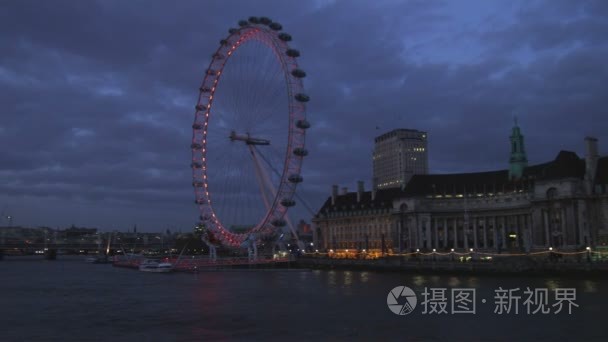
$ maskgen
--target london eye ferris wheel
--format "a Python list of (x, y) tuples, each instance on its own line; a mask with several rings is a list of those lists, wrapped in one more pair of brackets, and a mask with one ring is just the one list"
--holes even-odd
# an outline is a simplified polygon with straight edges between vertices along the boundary
[(309, 97), (304, 91), (302, 79), (307, 75), (297, 64), (298, 50), (289, 47), (292, 36), (282, 30), (282, 26), (266, 17), (252, 17), (238, 22), (239, 28), (230, 28), (228, 37), (222, 39), (205, 73), (195, 111), (192, 141), (192, 168), (195, 202), (199, 209), (201, 223), (226, 246), (238, 247), (253, 236), (258, 237), (282, 231), (286, 225), (292, 227), (285, 213), (296, 204), (294, 198), (297, 185), (302, 182), (301, 169), (303, 158), (309, 153), (305, 147), (305, 134), (310, 125), (306, 118), (306, 107)]

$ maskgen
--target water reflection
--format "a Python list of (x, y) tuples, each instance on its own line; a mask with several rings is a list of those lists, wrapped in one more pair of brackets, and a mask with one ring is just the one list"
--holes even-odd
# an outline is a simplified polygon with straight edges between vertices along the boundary
[(437, 287), (440, 283), (440, 277), (435, 275), (436, 276), (430, 276), (429, 279), (430, 283), (434, 286)]
[(557, 288), (558, 288), (562, 287), (559, 281), (555, 279), (548, 279), (545, 283), (546, 287), (551, 291), (553, 291)]
[(332, 270), (331, 270), (327, 272), (327, 276), (328, 292), (330, 293), (334, 293), (336, 292), (337, 282), (337, 276), (336, 271)]
[[(11, 313), (2, 316), (2, 341), (71, 340), (76, 336), (104, 336), (104, 340), (166, 340), (189, 341), (212, 340), (394, 340), (406, 336), (408, 340), (428, 341), (459, 340), (467, 341), (490, 340), (520, 341), (535, 338), (546, 341), (568, 340), (583, 341), (597, 341), (606, 336), (606, 327), (600, 324), (608, 294), (608, 282), (590, 276), (562, 277), (520, 277), (496, 275), (473, 276), (464, 274), (458, 276), (404, 273), (343, 271), (327, 270), (308, 272), (202, 272), (198, 274), (172, 274), (164, 277), (108, 266), (92, 267), (81, 262), (14, 263), (2, 261), (0, 265), (3, 280), (0, 284), (0, 295), (3, 311)], [(474, 316), (454, 315), (432, 316), (420, 315), (420, 308), (406, 318), (396, 316), (386, 308), (387, 292), (400, 284), (413, 288), (421, 302), (421, 287), (448, 288), (477, 287), (477, 306), (481, 310)], [(528, 286), (531, 290), (542, 288), (575, 288), (584, 295), (577, 296), (572, 315), (567, 315), (567, 307), (558, 315), (526, 315), (525, 293)], [(495, 291), (500, 287), (507, 289), (519, 288), (519, 317), (493, 315)], [(307, 328), (306, 317), (314, 317), (314, 327)], [(550, 304), (554, 303), (554, 293), (549, 293)], [(32, 307), (40, 308), (41, 314), (31, 311)], [(35, 322), (36, 329), (23, 322)], [(488, 301), (485, 305), (480, 303), (482, 298)]]
[(467, 287), (472, 288), (477, 288), (479, 285), (479, 279), (476, 277), (469, 277), (467, 280), (466, 285), (467, 283)]
[(417, 275), (413, 277), (413, 282), (415, 286), (419, 287), (423, 287), (427, 280), (424, 276), (420, 275)]
[(351, 286), (353, 281), (353, 275), (351, 271), (345, 271), (344, 274), (344, 286), (347, 287)]
[(598, 292), (597, 289), (598, 284), (594, 281), (587, 280), (583, 281), (583, 292), (593, 293)]
[(452, 276), (448, 278), (447, 281), (449, 287), (456, 287), (460, 286), (461, 280), (457, 277)]

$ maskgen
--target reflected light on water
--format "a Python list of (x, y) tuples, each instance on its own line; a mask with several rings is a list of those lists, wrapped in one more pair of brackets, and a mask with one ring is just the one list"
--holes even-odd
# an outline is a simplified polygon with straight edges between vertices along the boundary
[(422, 287), (427, 281), (426, 277), (419, 275), (413, 277), (413, 281), (414, 285), (419, 286), (417, 287)]
[(583, 292), (592, 293), (598, 292), (597, 289), (597, 282), (587, 280), (583, 282)]
[(550, 279), (546, 281), (546, 286), (550, 291), (554, 291), (556, 288), (563, 287), (559, 284), (561, 283), (554, 279)]
[(335, 288), (337, 284), (336, 279), (336, 271), (332, 270), (329, 270), (327, 274), (327, 281), (331, 288)]
[(345, 271), (344, 274), (344, 286), (351, 286), (353, 281), (353, 275), (351, 271)]
[(437, 287), (441, 283), (440, 281), (440, 277), (435, 275), (431, 276), (429, 276), (429, 282), (432, 286)]
[(449, 277), (448, 280), (448, 285), (451, 287), (455, 287), (459, 286), (461, 282), (459, 278), (457, 277)]
[(365, 283), (369, 281), (369, 272), (361, 272), (360, 275), (360, 281), (363, 283)]

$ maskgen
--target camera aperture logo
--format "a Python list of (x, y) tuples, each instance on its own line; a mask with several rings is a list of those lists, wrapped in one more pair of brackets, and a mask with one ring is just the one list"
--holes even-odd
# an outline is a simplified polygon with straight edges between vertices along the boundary
[(388, 294), (387, 299), (387, 305), (390, 310), (394, 313), (398, 315), (406, 315), (412, 312), (415, 308), (417, 304), (417, 297), (413, 290), (408, 287), (404, 286), (397, 286), (391, 290)]

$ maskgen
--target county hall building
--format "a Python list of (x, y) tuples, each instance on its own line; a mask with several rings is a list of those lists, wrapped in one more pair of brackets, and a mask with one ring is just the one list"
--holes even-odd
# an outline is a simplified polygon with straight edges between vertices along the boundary
[[(583, 158), (571, 151), (560, 151), (554, 160), (541, 164), (528, 166), (523, 137), (516, 123), (510, 136), (511, 152), (508, 169), (496, 171), (454, 174), (427, 174), (426, 167), (417, 167), (418, 172), (401, 172), (404, 178), (392, 177), (387, 183), (385, 175), (374, 176), (372, 191), (365, 191), (363, 182), (358, 183), (357, 192), (348, 192), (345, 187), (339, 194), (337, 186), (333, 186), (331, 194), (313, 219), (315, 244), (321, 250), (345, 250), (374, 252), (427, 251), (471, 250), (489, 250), (493, 251), (512, 250), (527, 252), (551, 247), (563, 250), (600, 246), (608, 243), (608, 157), (599, 157), (597, 139), (589, 137), (585, 138), (586, 154)], [(426, 133), (409, 130), (399, 130), (384, 135), (384, 139), (375, 139), (377, 144), (404, 134), (411, 153), (424, 154), (426, 150)], [(391, 150), (376, 148), (374, 158), (380, 150), (383, 166), (391, 165), (385, 154)], [(394, 157), (399, 161), (406, 154), (403, 145), (393, 142), (398, 152)], [(425, 139), (412, 143), (412, 134)], [(416, 156), (426, 163), (427, 155)], [(399, 186), (391, 187), (386, 184), (391, 182)], [(392, 164), (398, 168), (399, 162)], [(408, 177), (408, 182), (400, 182)]]

